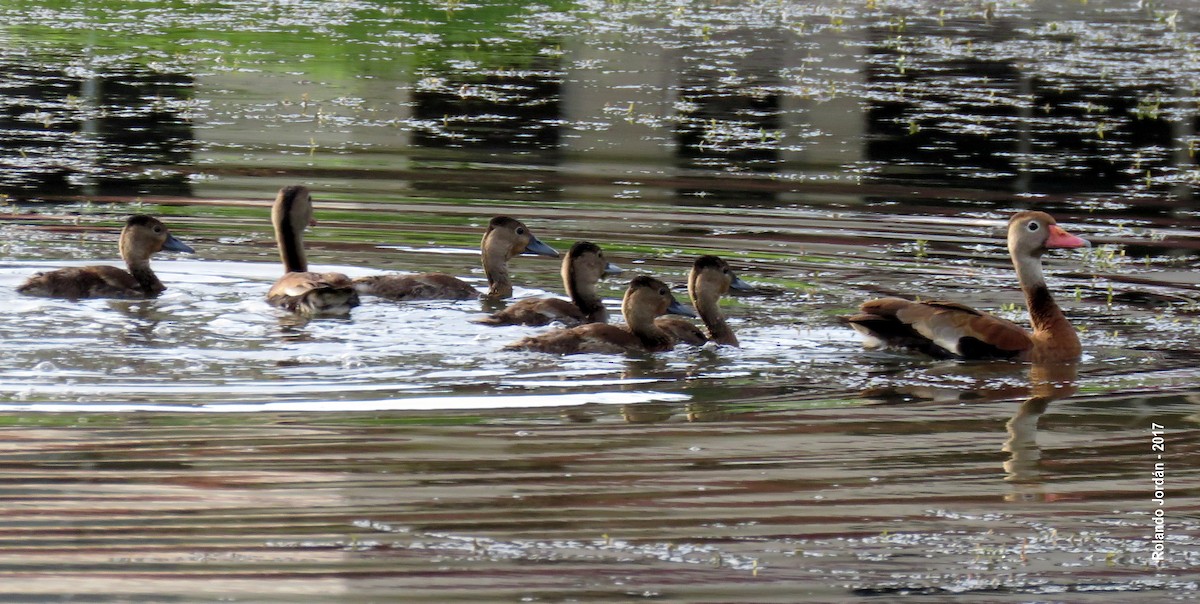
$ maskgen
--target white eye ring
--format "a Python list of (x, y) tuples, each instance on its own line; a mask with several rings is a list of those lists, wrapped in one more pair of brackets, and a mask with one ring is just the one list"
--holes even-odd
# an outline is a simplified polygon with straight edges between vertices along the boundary
[(1035, 221), (1028, 223), (1027, 229), (1031, 232), (1036, 232), (1040, 227), (1039, 223)]

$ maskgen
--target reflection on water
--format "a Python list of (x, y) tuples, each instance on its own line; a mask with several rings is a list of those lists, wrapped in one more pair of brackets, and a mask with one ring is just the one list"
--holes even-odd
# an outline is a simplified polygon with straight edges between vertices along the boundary
[[(766, 2), (681, 7), (662, 3), (332, 3), (303, 1), (270, 5), (44, 4), (0, 3), (0, 193), (8, 206), (0, 221), (0, 449), (8, 485), (0, 491), (0, 568), (7, 597), (228, 598), (299, 601), (457, 600), (839, 601), (866, 595), (1036, 599), (1103, 592), (1146, 601), (1193, 598), (1197, 507), (1197, 324), (1195, 103), (1197, 20), (1189, 12), (1154, 3)], [(315, 189), (319, 222), (306, 239), (314, 266), (355, 276), (393, 270), (442, 270), (482, 287), (477, 248), (482, 227), (496, 214), (518, 216), (561, 252), (581, 238), (600, 243), (615, 263), (683, 285), (695, 254), (720, 253), (759, 292), (722, 303), (743, 347), (682, 349), (648, 357), (556, 356), (500, 350), (537, 329), (481, 327), (470, 319), (491, 309), (477, 302), (365, 303), (347, 320), (296, 320), (262, 300), (279, 270), (267, 215), (276, 188), (297, 182)], [(1046, 256), (1050, 285), (1081, 332), (1086, 356), (1078, 368), (948, 362), (864, 351), (837, 319), (862, 299), (917, 290), (1025, 321), (1000, 230), (1010, 211), (1037, 204), (1100, 245), (1094, 251)], [(16, 296), (12, 287), (38, 269), (114, 261), (118, 224), (131, 210), (160, 215), (198, 254), (153, 261), (168, 290), (157, 300), (65, 302)], [(1171, 540), (1165, 564), (1151, 566), (1148, 425), (1167, 426)], [(520, 297), (560, 292), (557, 262), (525, 257), (511, 267)], [(613, 316), (625, 283), (606, 280), (600, 288)]]
[(0, 56), (0, 141), (6, 165), (1, 188), (5, 194), (24, 197), (87, 195), (92, 196), (127, 196), (146, 194), (187, 196), (192, 193), (187, 179), (179, 173), (165, 172), (153, 166), (189, 164), (193, 132), (181, 109), (187, 107), (191, 91), (191, 78), (185, 75), (156, 73), (134, 67), (121, 66), (101, 74), (59, 64), (9, 62), (9, 57)]
[(1040, 468), (1041, 452), (1037, 442), (1038, 421), (1051, 403), (1069, 397), (1077, 392), (1078, 366), (1072, 363), (1059, 365), (1033, 365), (1029, 370), (1030, 388), (1030, 397), (1021, 403), (1013, 417), (1005, 424), (1010, 438), (1005, 442), (1003, 450), (1011, 454), (1011, 458), (1005, 462), (1004, 469), (1008, 473), (1007, 480), (1023, 484), (1040, 484)]
[[(552, 599), (568, 595), (595, 602), (649, 594), (671, 601), (839, 601), (857, 595), (972, 594), (985, 599), (1043, 597), (1101, 589), (1137, 601), (1189, 596), (1197, 525), (1187, 514), (1176, 514), (1178, 542), (1162, 568), (1147, 567), (1146, 515), (1131, 502), (1145, 494), (1144, 456), (1129, 445), (1145, 441), (1121, 429), (1123, 409), (1088, 410), (1067, 398), (1057, 413), (1088, 418), (1089, 426), (1052, 428), (1064, 438), (1063, 463), (1093, 463), (1088, 447), (1102, 447), (1106, 461), (1102, 482), (1081, 467), (1044, 476), (1055, 498), (1003, 502), (1010, 490), (996, 467), (1008, 401), (961, 408), (911, 407), (860, 414), (841, 409), (736, 410), (716, 422), (686, 423), (666, 405), (579, 409), (572, 416), (537, 410), (314, 414), (295, 413), (224, 416), (40, 414), (24, 426), (3, 428), (5, 474), (30, 489), (5, 500), (0, 570), (22, 576), (3, 588), (9, 595), (54, 594), (240, 595), (251, 598), (376, 600), (394, 593), (422, 599)], [(1184, 406), (1168, 402), (1158, 416), (1172, 422)], [(69, 586), (49, 579), (65, 574), (83, 578)]]
[[(1164, 196), (1189, 200), (1196, 173), (1194, 91), (1178, 84), (1198, 70), (1189, 53), (1196, 23), (1164, 8), (1101, 2), (1082, 7), (1030, 2), (982, 14), (976, 7), (907, 1), (885, 3), (857, 14), (837, 4), (712, 7), (689, 15), (657, 3), (635, 6), (553, 5), (535, 11), (518, 3), (441, 9), (406, 4), (392, 9), (366, 2), (333, 12), (301, 2), (268, 16), (197, 7), (189, 25), (203, 30), (182, 53), (170, 36), (183, 17), (166, 9), (152, 18), (135, 10), (108, 16), (137, 32), (119, 41), (37, 36), (44, 31), (87, 29), (85, 15), (54, 9), (22, 17), (30, 29), (5, 31), (33, 48), (0, 56), (0, 89), (6, 90), (6, 162), (21, 169), (5, 177), (4, 193), (23, 197), (85, 194), (187, 194), (192, 170), (204, 197), (251, 187), (236, 175), (245, 167), (307, 168), (341, 189), (358, 189), (331, 171), (347, 166), (451, 170), (451, 177), (412, 175), (412, 183), (370, 183), (394, 193), (416, 190), (427, 196), (607, 200), (618, 198), (732, 204), (817, 202), (835, 182), (850, 196), (890, 202), (878, 192), (944, 188), (950, 202), (964, 195), (974, 203), (997, 199), (997, 192), (1040, 195), (1053, 211), (1090, 198), (1092, 211), (1162, 212)], [(293, 29), (321, 13), (336, 25), (308, 41), (312, 52), (297, 56)], [(734, 174), (742, 179), (711, 186), (669, 180), (687, 174)], [(485, 164), (496, 171), (487, 178), (458, 178), (453, 173)], [(227, 36), (253, 41), (253, 51), (234, 51)], [(591, 182), (564, 182), (563, 174), (586, 174)], [(900, 190), (861, 187), (900, 183)], [(242, 32), (224, 30), (232, 18)]]

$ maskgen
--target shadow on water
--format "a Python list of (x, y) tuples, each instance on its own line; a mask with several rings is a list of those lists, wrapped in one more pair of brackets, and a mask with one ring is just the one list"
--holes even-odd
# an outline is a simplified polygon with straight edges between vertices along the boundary
[[(89, 597), (129, 600), (243, 598), (278, 601), (505, 600), (831, 601), (949, 597), (964, 601), (1194, 600), (1199, 531), (1198, 319), (1195, 99), (1197, 19), (1168, 3), (942, 4), (906, 0), (857, 4), (774, 2), (679, 7), (661, 3), (315, 3), (175, 7), (98, 2), (87, 11), (1, 3), (0, 116), (0, 337), (1, 595), (20, 600)], [(319, 223), (306, 237), (311, 263), (352, 276), (417, 269), (453, 273), (482, 288), (478, 241), (492, 215), (518, 216), (560, 252), (579, 239), (598, 242), (617, 265), (666, 278), (681, 296), (695, 255), (719, 253), (758, 291), (721, 303), (742, 344), (627, 357), (541, 355), (500, 350), (536, 328), (481, 326), (470, 319), (495, 309), (479, 302), (364, 303), (346, 320), (298, 320), (266, 305), (263, 294), (280, 273), (267, 208), (276, 187), (300, 182), (314, 189)], [(1009, 213), (1030, 206), (1049, 210), (1097, 247), (1044, 257), (1052, 290), (1080, 331), (1086, 355), (1077, 368), (948, 362), (866, 351), (837, 319), (871, 296), (899, 294), (956, 300), (1026, 322), (1001, 231)], [(156, 300), (67, 302), (16, 296), (14, 287), (36, 270), (116, 261), (116, 231), (129, 212), (157, 214), (198, 253), (153, 260), (168, 290)], [(557, 261), (524, 256), (511, 261), (518, 297), (561, 293)], [(1153, 431), (1163, 432), (1166, 504), (1155, 505)], [(625, 282), (608, 280), (599, 288), (614, 317)], [(1166, 514), (1166, 539), (1153, 540), (1155, 512)]]

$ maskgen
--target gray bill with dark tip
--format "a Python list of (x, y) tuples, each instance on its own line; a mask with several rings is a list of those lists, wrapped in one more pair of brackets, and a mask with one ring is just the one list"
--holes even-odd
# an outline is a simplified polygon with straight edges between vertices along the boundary
[(189, 253), (194, 253), (194, 249), (172, 235), (168, 235), (162, 249), (166, 251), (171, 251)]
[(671, 304), (667, 307), (667, 314), (675, 314), (693, 318), (697, 316), (693, 310), (687, 306), (682, 304), (676, 300), (672, 300)]
[(533, 236), (527, 246), (523, 253), (555, 257), (559, 257), (559, 253), (551, 247)]

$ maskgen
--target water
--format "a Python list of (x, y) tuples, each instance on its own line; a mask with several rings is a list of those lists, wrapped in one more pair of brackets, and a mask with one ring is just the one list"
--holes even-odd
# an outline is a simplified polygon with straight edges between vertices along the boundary
[[(6, 211), (0, 224), (0, 405), (5, 441), (0, 593), (17, 600), (70, 598), (375, 601), (380, 599), (766, 601), (954, 598), (958, 601), (1194, 601), (1200, 520), (1197, 493), (1197, 213), (1194, 206), (1197, 21), (1184, 4), (1092, 2), (1061, 6), (1037, 3), (944, 8), (928, 2), (685, 4), (290, 3), (259, 8), (214, 4), (181, 9), (123, 4), (5, 6), (0, 38), (0, 187)], [(742, 348), (679, 349), (650, 357), (554, 356), (500, 350), (536, 328), (477, 326), (481, 302), (394, 303), (369, 300), (347, 320), (298, 321), (267, 306), (262, 296), (280, 272), (266, 207), (281, 184), (312, 187), (320, 223), (307, 234), (310, 262), (355, 276), (383, 271), (440, 270), (483, 284), (476, 246), (491, 215), (517, 216), (560, 252), (582, 238), (600, 243), (614, 263), (682, 285), (695, 254), (720, 253), (760, 292), (725, 305)], [(1010, 212), (1027, 207), (1046, 209), (1096, 248), (1046, 255), (1050, 283), (1085, 343), (1081, 367), (1048, 386), (1020, 364), (945, 362), (864, 350), (838, 319), (866, 298), (897, 292), (953, 299), (1025, 322), (1001, 230)], [(158, 300), (61, 302), (16, 296), (12, 288), (36, 270), (116, 260), (116, 226), (130, 211), (158, 214), (197, 254), (157, 256), (153, 265), (169, 288)], [(1153, 427), (1164, 433), (1166, 557), (1153, 566)], [(518, 297), (560, 292), (556, 261), (528, 256), (512, 261)], [(614, 310), (624, 285), (614, 279), (600, 287)]]

